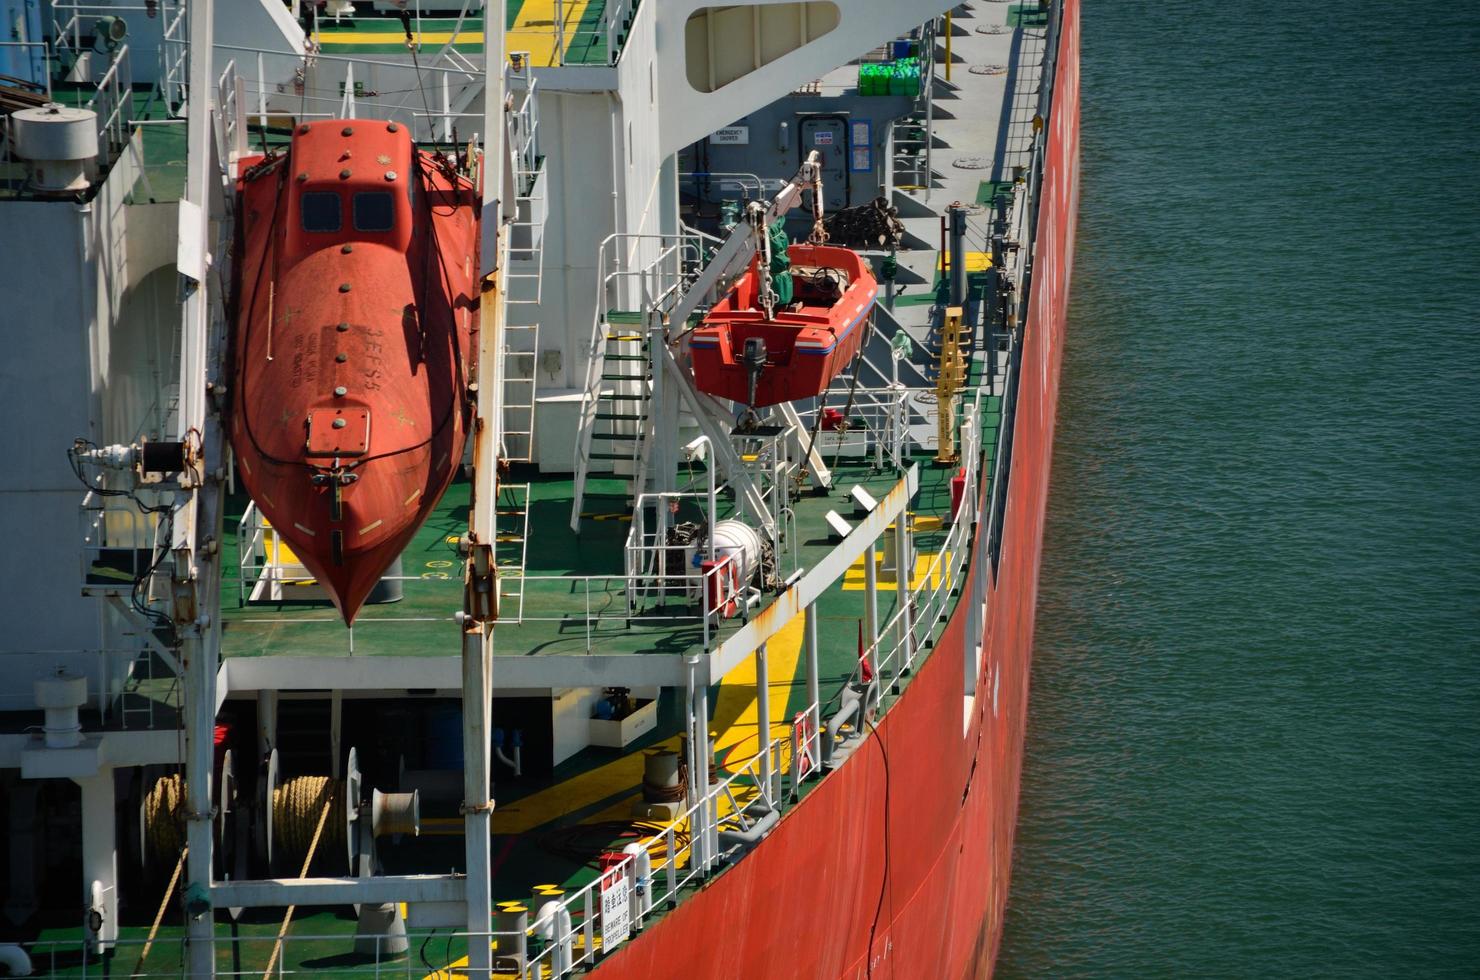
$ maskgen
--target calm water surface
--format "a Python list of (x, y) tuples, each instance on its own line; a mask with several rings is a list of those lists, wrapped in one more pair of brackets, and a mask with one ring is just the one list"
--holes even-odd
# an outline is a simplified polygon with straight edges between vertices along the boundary
[(1028, 748), (1011, 903), (998, 976), (1458, 976), (1480, 972), (1480, 221), (1480, 4), (1343, 2), (1311, 5), (1086, 0), (1083, 15), (1083, 169), (1081, 224), (1042, 580)]

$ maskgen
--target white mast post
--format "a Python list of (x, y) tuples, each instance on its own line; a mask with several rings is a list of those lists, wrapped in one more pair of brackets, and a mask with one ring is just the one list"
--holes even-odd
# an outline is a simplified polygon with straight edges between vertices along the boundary
[(498, 586), (494, 556), (498, 450), (502, 426), (501, 356), (504, 301), (499, 275), (505, 264), (504, 210), (508, 202), (504, 98), (504, 48), (505, 0), (495, 0), (484, 7), (484, 112), (482, 138), (480, 254), (481, 295), (479, 328), (476, 415), (473, 426), (473, 481), (469, 534), (470, 549), (465, 578), (465, 615), (462, 626), (465, 775), (464, 798), (468, 951), (468, 977), (489, 978), (492, 962), (490, 937), (492, 904), (490, 850), (492, 800), (489, 774), (493, 636), (498, 607)]

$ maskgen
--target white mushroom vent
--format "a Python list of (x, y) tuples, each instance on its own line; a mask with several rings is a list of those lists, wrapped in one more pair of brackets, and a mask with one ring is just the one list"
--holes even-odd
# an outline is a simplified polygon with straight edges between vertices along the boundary
[(55, 675), (34, 681), (34, 693), (37, 707), (44, 710), (46, 715), (44, 731), (47, 748), (68, 748), (78, 746), (82, 740), (78, 710), (87, 700), (87, 677), (59, 670)]
[(98, 154), (97, 114), (91, 110), (66, 107), (55, 102), (38, 107), (16, 111), (10, 115), (11, 138), (16, 156), (25, 162), (29, 188), (41, 194), (70, 194), (87, 188)]

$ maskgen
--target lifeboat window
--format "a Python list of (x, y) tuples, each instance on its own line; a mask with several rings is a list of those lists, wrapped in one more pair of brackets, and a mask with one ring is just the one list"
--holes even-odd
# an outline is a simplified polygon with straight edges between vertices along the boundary
[(301, 196), (300, 203), (303, 230), (310, 232), (339, 232), (342, 223), (340, 195), (334, 192), (306, 192)]
[(354, 194), (354, 223), (356, 231), (367, 232), (384, 232), (392, 229), (394, 208), (392, 194), (388, 192), (362, 192)]

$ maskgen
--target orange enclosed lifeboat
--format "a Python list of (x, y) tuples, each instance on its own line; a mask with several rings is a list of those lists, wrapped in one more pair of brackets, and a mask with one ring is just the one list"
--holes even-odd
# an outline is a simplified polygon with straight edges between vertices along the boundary
[(797, 244), (788, 248), (794, 293), (791, 303), (775, 307), (768, 318), (760, 303), (759, 256), (726, 296), (714, 305), (691, 337), (690, 349), (695, 385), (704, 392), (756, 408), (813, 397), (825, 391), (834, 378), (850, 363), (861, 347), (878, 288), (869, 263), (852, 250), (833, 246)]
[(475, 182), (440, 155), (418, 150), (404, 125), (365, 118), (298, 125), (286, 154), (244, 159), (238, 185), (236, 286), (233, 304), (233, 409), (229, 429), (242, 483), (276, 531), (330, 595), (347, 625), (444, 493), (461, 462), (471, 411), (468, 393), (478, 316), (479, 198)]

